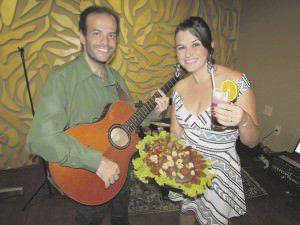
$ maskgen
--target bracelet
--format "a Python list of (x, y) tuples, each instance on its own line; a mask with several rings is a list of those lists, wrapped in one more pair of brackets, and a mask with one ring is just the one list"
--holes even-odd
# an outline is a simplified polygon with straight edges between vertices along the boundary
[(247, 113), (247, 119), (244, 123), (239, 126), (241, 127), (246, 127), (249, 121), (249, 117), (250, 117)]

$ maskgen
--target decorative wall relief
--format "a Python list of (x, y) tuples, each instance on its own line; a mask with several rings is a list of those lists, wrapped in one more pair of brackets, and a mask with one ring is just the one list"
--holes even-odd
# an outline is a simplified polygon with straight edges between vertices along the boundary
[(229, 3), (219, 0), (208, 1), (188, 0), (92, 0), (0, 0), (0, 135), (0, 170), (12, 167), (18, 167), (31, 164), (31, 160), (24, 148), (25, 139), (31, 124), (32, 116), (21, 59), (18, 47), (24, 48), (26, 64), (34, 106), (37, 103), (42, 86), (50, 69), (69, 61), (77, 56), (80, 52), (79, 34), (77, 26), (80, 12), (90, 5), (103, 5), (114, 9), (120, 16), (120, 24), (121, 30), (118, 42), (118, 48), (111, 62), (112, 66), (123, 75), (135, 100), (145, 100), (150, 97), (152, 92), (165, 83), (173, 74), (176, 61), (174, 47), (174, 30), (176, 25), (185, 18), (192, 15), (201, 15), (207, 20), (212, 29), (218, 51), (216, 57), (219, 63), (230, 65), (234, 64), (234, 55), (237, 45), (239, 1), (228, 1)]

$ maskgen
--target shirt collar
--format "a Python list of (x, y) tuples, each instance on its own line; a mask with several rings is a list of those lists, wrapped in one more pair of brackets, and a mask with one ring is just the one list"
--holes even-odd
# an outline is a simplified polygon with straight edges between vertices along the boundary
[[(76, 65), (78, 73), (82, 81), (92, 76), (98, 76), (94, 74), (88, 64), (83, 54), (80, 54), (76, 60)], [(106, 73), (106, 78), (108, 78), (104, 81), (102, 81), (104, 86), (114, 85), (116, 82), (116, 81), (113, 76), (111, 70), (107, 64), (104, 64), (104, 68)]]

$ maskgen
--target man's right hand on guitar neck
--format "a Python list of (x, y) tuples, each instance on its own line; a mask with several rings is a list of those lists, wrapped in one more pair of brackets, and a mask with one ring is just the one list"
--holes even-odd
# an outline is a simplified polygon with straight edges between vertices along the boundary
[(120, 170), (118, 164), (105, 157), (102, 157), (102, 159), (96, 172), (97, 176), (105, 183), (105, 188), (108, 188), (110, 185), (115, 183), (119, 178)]

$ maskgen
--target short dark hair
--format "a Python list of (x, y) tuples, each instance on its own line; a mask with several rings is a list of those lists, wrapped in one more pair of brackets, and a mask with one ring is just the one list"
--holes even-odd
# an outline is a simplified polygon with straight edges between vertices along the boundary
[(184, 31), (188, 30), (188, 31), (199, 39), (204, 47), (206, 48), (209, 54), (208, 61), (210, 63), (213, 65), (215, 61), (213, 57), (214, 50), (212, 46), (212, 37), (210, 29), (208, 25), (201, 17), (195, 16), (191, 16), (179, 24), (176, 28), (175, 32), (175, 36), (180, 31)]
[(93, 13), (106, 14), (113, 16), (116, 21), (117, 25), (117, 30), (116, 32), (118, 36), (119, 32), (119, 18), (116, 12), (113, 10), (109, 8), (101, 6), (91, 6), (87, 8), (80, 14), (79, 27), (79, 31), (81, 31), (86, 37), (87, 31), (87, 23), (86, 25), (87, 17), (88, 15)]

